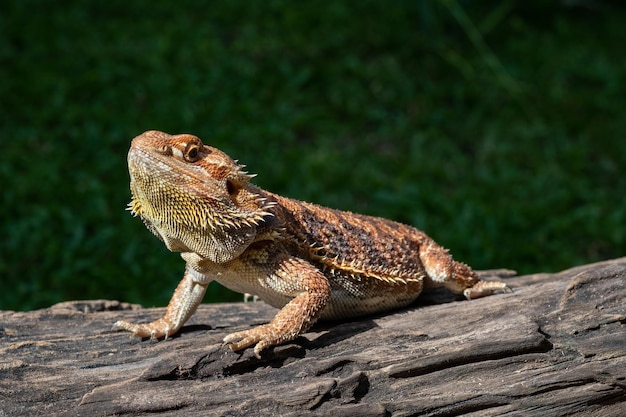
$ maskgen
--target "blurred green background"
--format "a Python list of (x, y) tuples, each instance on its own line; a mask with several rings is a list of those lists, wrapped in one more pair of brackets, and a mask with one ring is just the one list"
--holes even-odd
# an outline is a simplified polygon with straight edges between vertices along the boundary
[[(452, 250), (455, 257), (479, 269), (506, 267), (525, 273), (560, 270), (576, 265), (625, 255), (626, 127), (626, 8), (620, 2), (582, 1), (277, 1), (106, 1), (4, 1), (0, 18), (0, 287), (0, 309), (33, 310), (62, 300), (108, 298), (155, 306), (165, 305), (182, 274), (184, 263), (124, 210), (129, 198), (126, 156), (130, 139), (148, 129), (193, 133), (247, 165), (258, 185), (281, 194), (337, 208), (380, 216), (415, 225)], [(205, 301), (242, 299), (214, 285)]]

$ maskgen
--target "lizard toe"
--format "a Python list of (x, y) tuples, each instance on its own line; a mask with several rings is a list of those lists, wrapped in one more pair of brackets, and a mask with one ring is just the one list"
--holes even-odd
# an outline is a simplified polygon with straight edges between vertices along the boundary
[(149, 338), (153, 340), (159, 339), (164, 337), (166, 339), (174, 333), (168, 325), (158, 320), (152, 323), (144, 324), (137, 324), (122, 320), (114, 323), (113, 329), (117, 329), (126, 330), (132, 333), (132, 336), (143, 338)]
[(116, 322), (112, 325), (112, 329), (117, 330), (124, 330), (129, 331), (135, 335), (135, 334), (139, 325), (128, 322), (128, 321), (121, 320)]
[(230, 348), (234, 351), (242, 350), (256, 343), (260, 340), (260, 337), (250, 331), (243, 331), (230, 334), (224, 337), (223, 341), (228, 344)]
[(280, 343), (273, 335), (273, 332), (270, 325), (263, 325), (255, 328), (234, 333), (228, 335), (222, 340), (234, 351), (239, 351), (255, 344), (254, 353), (257, 358), (260, 358), (262, 350)]
[(464, 296), (469, 300), (483, 297), (491, 295), (496, 292), (511, 293), (514, 291), (504, 283), (500, 282), (492, 281), (479, 281), (477, 284), (470, 288), (465, 289), (463, 292)]

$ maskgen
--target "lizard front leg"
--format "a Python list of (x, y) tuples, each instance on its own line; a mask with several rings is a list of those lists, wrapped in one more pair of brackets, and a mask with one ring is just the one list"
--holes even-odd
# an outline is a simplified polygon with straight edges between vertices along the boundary
[(150, 323), (144, 324), (136, 324), (125, 321), (119, 321), (114, 324), (113, 328), (127, 330), (132, 332), (134, 336), (138, 336), (143, 338), (148, 337), (155, 339), (163, 337), (166, 338), (175, 334), (196, 310), (202, 300), (208, 285), (211, 280), (193, 269), (188, 264), (184, 276), (177, 287), (168, 305), (166, 312), (164, 316)]
[(230, 348), (235, 351), (254, 345), (254, 354), (259, 359), (263, 349), (293, 340), (312, 326), (321, 314), (331, 296), (331, 287), (327, 278), (314, 266), (302, 259), (281, 255), (274, 271), (266, 280), (266, 284), (282, 295), (295, 297), (283, 307), (270, 323), (246, 330), (230, 334), (224, 338), (224, 342), (229, 344)]

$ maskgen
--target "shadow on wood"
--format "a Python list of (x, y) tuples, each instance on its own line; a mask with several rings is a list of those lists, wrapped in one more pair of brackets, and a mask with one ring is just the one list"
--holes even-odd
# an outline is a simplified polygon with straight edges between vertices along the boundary
[(241, 354), (232, 352), (220, 342), (226, 334), (269, 321), (277, 311), (263, 303), (203, 305), (179, 335), (162, 342), (132, 340), (127, 333), (110, 331), (114, 320), (148, 321), (160, 316), (163, 309), (146, 309), (113, 301), (82, 301), (62, 303), (40, 311), (0, 313), (0, 416), (87, 416), (148, 415), (189, 416), (223, 415), (416, 416), (496, 415), (553, 416), (626, 416), (626, 257), (606, 262), (578, 267), (556, 274), (542, 274), (505, 278), (515, 292), (469, 301), (458, 301), (443, 292), (423, 296), (416, 306), (393, 313), (344, 323), (321, 323), (294, 342), (270, 350), (258, 361), (249, 349)]

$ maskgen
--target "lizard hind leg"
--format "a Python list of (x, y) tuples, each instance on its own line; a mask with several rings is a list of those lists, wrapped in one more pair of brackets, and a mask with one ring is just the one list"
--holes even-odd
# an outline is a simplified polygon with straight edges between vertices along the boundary
[(466, 264), (454, 261), (454, 269), (455, 281), (468, 285), (462, 290), (463, 295), (469, 300), (483, 297), (491, 295), (497, 292), (513, 292), (505, 283), (497, 281), (481, 281), (478, 274), (469, 267)]
[(481, 281), (477, 273), (469, 266), (461, 262), (454, 261), (448, 251), (433, 241), (427, 241), (420, 248), (420, 258), (430, 281), (431, 286), (444, 286), (453, 293), (462, 294), (468, 299), (478, 298), (490, 295), (497, 291), (506, 292), (511, 292), (511, 290), (506, 284), (496, 281)]

